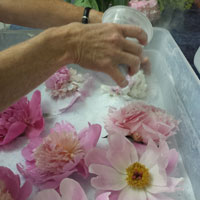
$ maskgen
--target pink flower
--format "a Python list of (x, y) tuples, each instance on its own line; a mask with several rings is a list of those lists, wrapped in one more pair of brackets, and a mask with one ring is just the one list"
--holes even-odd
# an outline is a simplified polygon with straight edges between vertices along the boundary
[(147, 16), (150, 20), (151, 21), (152, 21), (156, 20), (160, 18), (160, 9), (159, 11), (158, 1), (156, 0), (132, 0), (130, 1), (129, 2), (129, 6), (139, 11), (140, 11)]
[(179, 121), (175, 120), (174, 117), (168, 114), (162, 109), (139, 102), (135, 103), (132, 103), (118, 110), (115, 108), (110, 108), (108, 116), (108, 119), (105, 120), (105, 128), (109, 134), (118, 133), (122, 133), (124, 136), (131, 135), (135, 141), (146, 143), (150, 138), (157, 142), (161, 139), (166, 140), (170, 136), (174, 134), (178, 128)]
[(30, 101), (25, 97), (21, 98), (19, 101), (0, 113), (0, 145), (4, 145), (9, 143), (20, 135), (24, 133), (26, 133), (27, 134), (29, 138), (37, 137), (42, 131), (44, 126), (44, 120), (42, 114), (40, 103), (41, 103), (41, 95), (39, 91), (35, 91), (32, 97), (31, 101)]
[(168, 168), (174, 168), (177, 161), (177, 151), (175, 158), (172, 151), (168, 149), (166, 141), (161, 142), (159, 148), (151, 139), (149, 142), (144, 152), (140, 155), (138, 154), (137, 150), (132, 143), (121, 134), (114, 134), (108, 136), (109, 145), (108, 149), (95, 148), (88, 153), (86, 157), (86, 163), (89, 167), (89, 172), (98, 175), (90, 180), (93, 187), (104, 192), (111, 192), (110, 199), (115, 200), (130, 200), (134, 199), (139, 200), (162, 200), (167, 199), (162, 193), (172, 193), (179, 189), (179, 185), (184, 180), (181, 178), (168, 177)]
[(44, 138), (38, 138), (34, 140), (31, 140), (29, 144), (22, 150), (22, 154), (26, 160), (26, 169), (21, 165), (17, 165), (18, 169), (25, 177), (30, 179), (34, 184), (39, 185), (44, 188), (57, 188), (59, 185), (62, 179), (67, 177), (75, 172), (77, 172), (84, 177), (88, 177), (88, 169), (85, 163), (84, 158), (88, 151), (95, 147), (98, 141), (101, 131), (101, 126), (97, 124), (91, 125), (90, 123), (89, 126), (90, 127), (83, 129), (78, 135), (75, 129), (70, 123), (66, 123), (62, 122), (61, 124), (57, 123), (48, 136)]
[[(38, 193), (33, 199), (34, 200), (72, 200), (88, 200), (85, 193), (79, 183), (72, 179), (66, 178), (64, 179), (63, 179), (60, 185), (60, 194), (56, 191), (53, 189), (44, 190)], [(110, 193), (106, 193), (101, 195), (100, 195), (95, 199), (98, 200), (109, 200), (108, 195)]]
[(29, 182), (25, 182), (23, 186), (21, 188), (20, 185), (20, 180), (19, 175), (15, 175), (10, 169), (1, 166), (0, 169), (0, 199), (3, 200), (25, 200), (28, 198), (32, 191), (32, 186)]

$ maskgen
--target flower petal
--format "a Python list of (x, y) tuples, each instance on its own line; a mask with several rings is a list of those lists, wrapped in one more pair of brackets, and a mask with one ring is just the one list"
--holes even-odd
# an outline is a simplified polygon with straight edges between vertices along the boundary
[(25, 130), (27, 126), (25, 123), (17, 121), (18, 122), (13, 123), (9, 128), (7, 133), (4, 139), (0, 142), (0, 146), (3, 145), (7, 144), (9, 143), (23, 133), (24, 133)]
[(99, 124), (95, 124), (91, 125), (89, 123), (89, 128), (86, 128), (82, 130), (79, 134), (80, 144), (82, 144), (86, 152), (88, 152), (91, 148), (95, 147), (97, 143), (101, 133), (101, 126)]
[(169, 151), (168, 164), (166, 170), (167, 174), (169, 174), (173, 171), (177, 164), (179, 156), (178, 151), (177, 153), (176, 149), (172, 149)]
[(84, 191), (83, 190), (79, 183), (73, 180), (73, 179), (66, 178), (61, 182), (60, 187), (60, 192), (62, 196), (62, 200), (87, 200), (87, 198)]
[(109, 162), (106, 157), (107, 149), (101, 148), (94, 148), (90, 151), (89, 151), (85, 158), (85, 162), (88, 167), (92, 164), (99, 164), (109, 166), (111, 166)]
[(139, 200), (146, 200), (147, 198), (146, 199), (146, 194), (144, 190), (135, 190), (131, 188), (128, 186), (122, 190), (119, 196), (118, 200), (134, 200), (132, 199)]
[(148, 168), (150, 169), (151, 168), (156, 164), (158, 159), (160, 155), (160, 153), (159, 149), (156, 145), (152, 140), (149, 140), (148, 143), (146, 150), (142, 156), (141, 157), (139, 162), (143, 164)]
[(59, 194), (53, 189), (48, 189), (46, 190), (41, 191), (32, 199), (35, 200), (62, 200)]
[(28, 181), (26, 181), (22, 187), (21, 189), (20, 187), (19, 196), (16, 200), (27, 200), (30, 195), (32, 192), (32, 184)]
[(97, 196), (96, 200), (110, 200), (109, 195), (110, 197), (111, 192), (106, 192)]
[(151, 185), (152, 184), (154, 186), (166, 186), (167, 184), (167, 178), (165, 169), (158, 168), (160, 167), (158, 165), (154, 165), (149, 172), (150, 172), (152, 179)]
[(107, 154), (107, 158), (113, 167), (114, 168), (121, 173), (125, 174), (128, 167), (130, 165), (138, 161), (137, 151), (132, 143), (122, 135), (120, 134), (113, 134), (108, 136), (108, 140), (110, 145)]
[(102, 165), (96, 164), (92, 164), (89, 168), (89, 172), (94, 174), (99, 175), (96, 177), (91, 179), (91, 185), (97, 189), (102, 190), (113, 190), (115, 191), (123, 189), (127, 184), (126, 181), (126, 176), (119, 173), (114, 169), (110, 167)]
[(149, 193), (147, 193), (148, 200), (174, 200), (172, 198), (162, 195), (153, 195)]

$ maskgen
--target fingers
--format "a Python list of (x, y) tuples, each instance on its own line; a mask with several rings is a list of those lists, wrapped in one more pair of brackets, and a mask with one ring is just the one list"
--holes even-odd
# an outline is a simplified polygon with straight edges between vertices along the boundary
[(148, 57), (144, 57), (143, 59), (142, 57), (141, 67), (144, 71), (145, 74), (150, 74), (151, 70), (151, 64)]
[(142, 53), (143, 51), (142, 46), (131, 41), (127, 40), (123, 40), (123, 45), (122, 43), (123, 49), (124, 51), (128, 52), (137, 56), (141, 58), (142, 58)]
[(111, 68), (110, 66), (109, 71), (106, 72), (119, 86), (123, 88), (127, 86), (128, 84), (128, 82), (124, 76), (120, 71), (118, 67), (116, 66), (112, 67)]
[(136, 73), (137, 73), (140, 67), (140, 65), (141, 61), (139, 57), (128, 53), (126, 52), (121, 52), (119, 56), (118, 54), (118, 63), (120, 64), (124, 64), (128, 66), (129, 66), (129, 75), (131, 75), (131, 76)]
[(147, 43), (147, 39), (148, 41), (147, 35), (144, 30), (143, 31), (140, 27), (129, 25), (119, 25), (119, 27), (121, 30), (124, 37), (130, 37), (138, 39), (138, 40), (142, 45), (146, 45)]

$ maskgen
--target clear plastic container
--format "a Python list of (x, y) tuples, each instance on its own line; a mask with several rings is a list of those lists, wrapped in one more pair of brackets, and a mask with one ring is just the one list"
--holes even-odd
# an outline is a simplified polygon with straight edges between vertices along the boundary
[(126, 6), (113, 6), (105, 11), (103, 15), (102, 22), (105, 23), (110, 23), (125, 24), (129, 24), (141, 27), (147, 34), (148, 36), (148, 43), (150, 42), (153, 36), (153, 28), (151, 23), (147, 17), (142, 13), (133, 8)]
[[(176, 147), (181, 156), (181, 159), (174, 176), (184, 176), (185, 180), (184, 186), (184, 190), (177, 193), (173, 196), (171, 198), (175, 200), (199, 200), (200, 194), (199, 186), (200, 180), (200, 175), (199, 171), (200, 167), (200, 125), (199, 121), (200, 117), (200, 82), (186, 59), (170, 34), (167, 30), (160, 28), (154, 28), (154, 36), (151, 42), (145, 49), (146, 55), (149, 56), (152, 64), (152, 72), (151, 81), (156, 81), (156, 86), (159, 88), (156, 98), (150, 98), (145, 101), (148, 103), (166, 109), (168, 113), (173, 114), (176, 118), (181, 120), (179, 132), (171, 138), (170, 143), (171, 147)], [(88, 122), (93, 123), (100, 123), (103, 127), (103, 121), (107, 113), (109, 106), (122, 107), (125, 103), (114, 98), (109, 100), (100, 90), (96, 90), (87, 100), (79, 104), (76, 104), (71, 111), (63, 114), (51, 119), (46, 119), (46, 131), (53, 126), (55, 122), (59, 122), (63, 120), (67, 120), (76, 126), (77, 130), (80, 130), (84, 127), (86, 127)], [(10, 146), (5, 146), (0, 152), (0, 162), (2, 166), (7, 166), (17, 173), (16, 167), (16, 163), (22, 161), (21, 150), (27, 142), (25, 137), (20, 137)], [(9, 31), (3, 32), (0, 31), (0, 51), (10, 46), (28, 39), (34, 35), (38, 34), (38, 31), (17, 31), (13, 32)], [(89, 185), (89, 180), (81, 179), (78, 175), (76, 178), (84, 188), (87, 194), (89, 200), (94, 200), (95, 191)], [(107, 134), (103, 128), (100, 141), (100, 145), (103, 145), (105, 140), (101, 138)]]
[[(148, 43), (152, 40), (153, 34), (153, 28), (151, 23), (147, 17), (142, 13), (133, 8), (126, 6), (115, 6), (111, 7), (104, 12), (102, 20), (103, 23), (108, 23), (127, 24), (134, 25), (140, 27), (147, 33), (148, 39)], [(111, 79), (108, 75), (103, 74), (105, 73), (98, 72), (96, 72), (92, 74), (103, 83), (107, 85), (111, 85), (115, 86), (116, 85), (115, 81)], [(122, 64), (118, 66), (121, 72), (126, 76), (128, 71), (128, 67), (127, 66)], [(133, 38), (127, 38), (127, 39), (132, 41), (138, 43), (137, 39)]]

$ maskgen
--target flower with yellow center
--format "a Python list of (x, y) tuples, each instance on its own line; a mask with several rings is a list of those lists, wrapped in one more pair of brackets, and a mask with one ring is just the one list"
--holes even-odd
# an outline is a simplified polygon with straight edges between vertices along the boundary
[(135, 147), (127, 138), (120, 134), (112, 134), (108, 136), (109, 145), (109, 149), (104, 149), (96, 148), (88, 154), (86, 158), (86, 162), (89, 167), (90, 172), (97, 175), (97, 177), (92, 178), (91, 181), (92, 186), (99, 190), (104, 191), (110, 191), (116, 200), (163, 200), (168, 198), (164, 198), (162, 193), (166, 192), (172, 192), (176, 191), (177, 187), (176, 187), (181, 181), (182, 183), (182, 178), (174, 178), (168, 177), (167, 170), (169, 164), (170, 166), (173, 159), (174, 161), (174, 155), (169, 153), (170, 151), (168, 147), (166, 142), (162, 142), (159, 148), (151, 139), (143, 152), (139, 152)]

